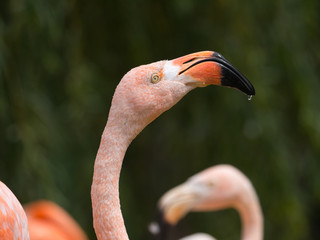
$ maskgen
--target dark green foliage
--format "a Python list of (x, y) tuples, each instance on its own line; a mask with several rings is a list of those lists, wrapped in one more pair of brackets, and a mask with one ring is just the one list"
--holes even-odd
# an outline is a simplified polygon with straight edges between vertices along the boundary
[[(200, 170), (219, 163), (230, 163), (242, 170), (252, 181), (259, 195), (265, 217), (265, 239), (319, 239), (320, 173), (320, 10), (319, 1), (312, 0), (215, 1), (141, 1), (124, 1), (0, 0), (0, 179), (8, 185), (22, 203), (42, 198), (53, 200), (68, 210), (93, 239), (90, 191), (93, 165), (101, 134), (105, 124), (113, 92), (120, 79), (131, 67), (164, 59), (170, 59), (201, 50), (215, 50), (221, 53), (255, 85), (257, 95), (250, 102), (238, 91), (216, 87), (195, 90), (144, 130), (130, 146), (125, 159), (120, 184), (122, 209), (129, 235), (133, 239), (148, 239), (147, 225), (155, 215), (156, 201), (164, 192)], [(240, 223), (237, 215), (232, 209), (217, 213), (198, 213), (190, 215), (178, 225), (177, 236), (203, 231), (207, 232), (220, 239), (240, 239)]]

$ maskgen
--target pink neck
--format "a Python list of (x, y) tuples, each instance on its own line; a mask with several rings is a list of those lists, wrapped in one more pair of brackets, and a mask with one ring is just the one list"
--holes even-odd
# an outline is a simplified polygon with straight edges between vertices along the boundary
[(237, 204), (236, 208), (239, 212), (242, 222), (242, 240), (262, 240), (263, 238), (263, 219), (261, 209), (259, 203), (259, 201), (254, 191), (254, 190), (251, 191), (244, 194), (243, 193), (244, 198), (241, 199), (239, 204)]
[(128, 238), (120, 207), (119, 192), (119, 181), (122, 162), (126, 151), (130, 143), (141, 130), (143, 127), (136, 121), (132, 121), (128, 118), (124, 117), (119, 118), (119, 114), (116, 114), (116, 107), (110, 110), (108, 122), (103, 133), (98, 153), (95, 160), (93, 182), (91, 192), (93, 212), (93, 223), (96, 234), (99, 240), (115, 239), (124, 240)]

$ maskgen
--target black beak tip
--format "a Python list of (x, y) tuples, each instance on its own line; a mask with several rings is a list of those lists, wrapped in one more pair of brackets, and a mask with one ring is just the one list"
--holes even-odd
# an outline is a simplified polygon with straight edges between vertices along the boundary
[(157, 240), (163, 240), (167, 239), (169, 234), (170, 230), (172, 227), (169, 223), (165, 221), (163, 213), (164, 212), (160, 209), (159, 208), (156, 215), (156, 219), (154, 223), (153, 221), (153, 224), (156, 224), (158, 229), (158, 231), (154, 232), (152, 232), (152, 236), (153, 234), (155, 238)]
[(238, 89), (244, 93), (249, 96), (254, 96), (255, 94), (255, 90), (254, 86), (250, 83), (250, 81), (246, 79), (243, 75), (238, 72), (238, 74), (234, 74), (234, 72), (226, 68), (222, 68), (222, 75), (221, 84), (222, 86), (226, 86)]
[(253, 90), (249, 91), (248, 95), (253, 96), (255, 95), (255, 89), (252, 85), (252, 89)]
[(212, 60), (220, 64), (221, 68), (221, 77), (222, 75), (221, 81), (221, 85), (239, 89), (241, 91), (246, 94), (246, 95), (251, 96), (255, 95), (255, 90), (253, 86), (247, 78), (245, 77), (233, 66), (220, 54), (218, 52), (214, 52), (212, 56)]

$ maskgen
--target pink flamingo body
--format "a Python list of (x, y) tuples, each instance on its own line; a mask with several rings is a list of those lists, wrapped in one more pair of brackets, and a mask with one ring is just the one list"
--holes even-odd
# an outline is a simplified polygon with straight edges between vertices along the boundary
[(15, 240), (15, 239), (22, 240), (28, 240), (29, 238), (27, 218), (23, 209), (19, 201), (11, 191), (5, 184), (0, 181), (0, 239)]
[(88, 240), (88, 238), (80, 227), (68, 213), (56, 204), (48, 201), (39, 201), (28, 204), (25, 207), (25, 211), (16, 197), (4, 183), (0, 182), (0, 239), (7, 240), (84, 240)]
[(227, 86), (236, 88), (249, 95), (254, 95), (255, 91), (251, 83), (218, 53), (210, 51), (202, 52), (191, 54), (172, 60), (161, 61), (135, 68), (128, 72), (122, 79), (118, 85), (114, 94), (106, 126), (102, 135), (100, 146), (95, 160), (93, 181), (91, 191), (94, 229), (99, 240), (116, 239), (124, 240), (128, 238), (120, 208), (119, 191), (119, 180), (122, 162), (127, 148), (133, 139), (151, 122), (161, 114), (172, 107), (186, 94), (197, 87), (204, 87), (210, 85), (216, 85)]
[(228, 208), (234, 208), (239, 212), (242, 222), (242, 240), (263, 240), (263, 217), (258, 198), (254, 189), (249, 179), (244, 174), (234, 167), (229, 165), (218, 165), (207, 169), (189, 178), (186, 182), (170, 190), (164, 194), (159, 203), (159, 207), (163, 215), (163, 220), (169, 224), (174, 225), (190, 211), (213, 211)]

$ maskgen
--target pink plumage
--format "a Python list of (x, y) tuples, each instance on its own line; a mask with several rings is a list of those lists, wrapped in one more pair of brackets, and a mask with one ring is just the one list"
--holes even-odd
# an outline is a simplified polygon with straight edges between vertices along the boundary
[[(53, 202), (47, 201), (39, 201), (31, 203), (26, 206), (26, 213), (18, 200), (8, 187), (0, 181), (0, 239), (3, 240), (60, 240), (87, 240), (88, 238), (80, 227), (67, 212)], [(29, 230), (30, 232), (30, 238), (29, 235)]]
[(0, 239), (7, 240), (28, 240), (29, 238), (27, 218), (23, 209), (20, 203), (16, 197), (6, 185), (0, 181)]

